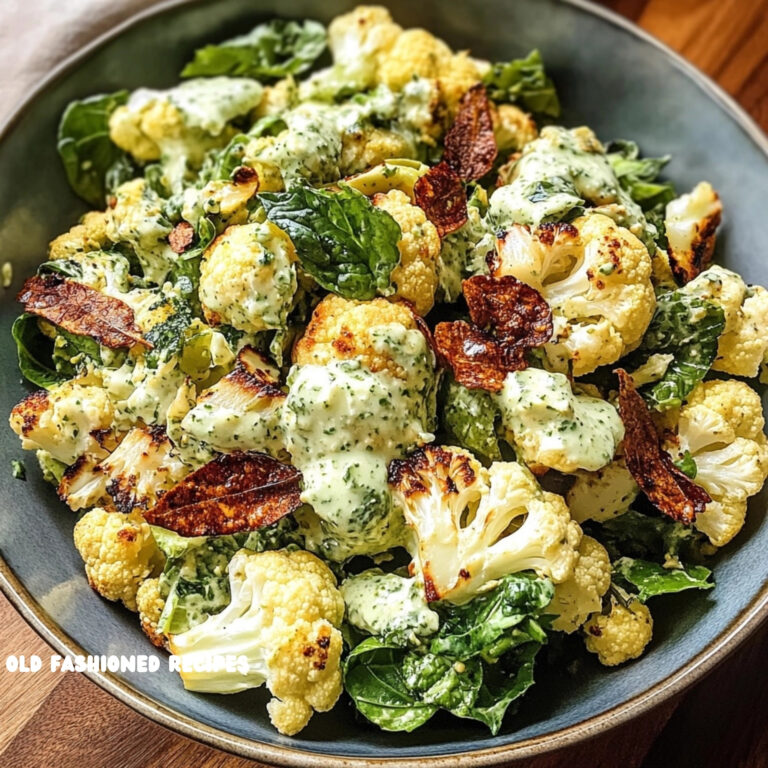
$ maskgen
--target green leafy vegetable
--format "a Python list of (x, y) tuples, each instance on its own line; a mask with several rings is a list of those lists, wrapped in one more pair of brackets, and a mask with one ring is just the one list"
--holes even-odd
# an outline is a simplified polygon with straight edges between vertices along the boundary
[(100, 346), (96, 340), (90, 337), (71, 333), (60, 327), (56, 327), (57, 332), (53, 347), (52, 358), (57, 371), (69, 378), (75, 376), (82, 367), (88, 363), (101, 361)]
[(338, 193), (307, 187), (297, 187), (282, 193), (266, 193), (259, 196), (269, 219), (289, 235), (294, 244), (303, 267), (322, 287), (346, 298), (365, 300), (374, 298), (377, 293), (388, 296), (392, 292), (390, 276), (400, 257), (397, 243), (401, 236), (400, 227), (388, 213), (372, 205), (368, 198), (348, 186), (343, 186)]
[(400, 647), (371, 637), (365, 640), (351, 651), (344, 665), (344, 688), (352, 698), (358, 710), (368, 719), (386, 731), (412, 731), (427, 722), (439, 709), (437, 705), (424, 702), (418, 694), (411, 691), (406, 682), (402, 663), (407, 653)]
[(22, 461), (13, 459), (11, 462), (11, 468), (13, 479), (26, 480), (26, 469), (24, 464)]
[(169, 359), (180, 352), (184, 344), (186, 331), (193, 319), (192, 309), (188, 302), (179, 298), (174, 298), (169, 301), (163, 302), (171, 305), (173, 311), (164, 321), (152, 327), (145, 335), (145, 339), (152, 344), (152, 348), (146, 355), (147, 364), (151, 367), (156, 367), (161, 362)]
[(16, 344), (19, 368), (23, 376), (29, 381), (37, 386), (48, 389), (66, 380), (66, 376), (56, 370), (53, 360), (53, 342), (40, 331), (38, 320), (33, 314), (22, 314), (15, 321), (12, 327), (12, 336)]
[(471, 390), (458, 383), (452, 377), (445, 380), (442, 393), (443, 406), (441, 414), (442, 426), (451, 441), (489, 460), (502, 459), (494, 424), (499, 411), (488, 392), (479, 389)]
[(489, 97), (495, 101), (518, 103), (525, 109), (531, 112), (557, 118), (561, 112), (559, 100), (552, 79), (546, 74), (541, 56), (538, 50), (534, 49), (526, 58), (496, 63), (490, 69), (483, 80), (488, 90)]
[(712, 573), (710, 569), (702, 565), (685, 566), (680, 568), (665, 568), (657, 563), (626, 557), (622, 557), (613, 563), (614, 578), (623, 586), (622, 582), (629, 585), (630, 591), (637, 592), (637, 599), (643, 602), (657, 595), (674, 593), (690, 589), (711, 589), (715, 585), (710, 579)]
[(58, 151), (63, 163), (69, 183), (75, 193), (95, 207), (103, 207), (108, 189), (107, 176), (110, 175), (110, 185), (132, 174), (130, 162), (126, 154), (109, 139), (109, 117), (116, 108), (127, 103), (128, 91), (120, 91), (108, 95), (98, 95), (70, 103), (63, 113), (58, 130)]
[(693, 528), (659, 515), (645, 514), (635, 510), (630, 510), (623, 514), (599, 524), (586, 524), (585, 531), (599, 540), (607, 549), (612, 561), (624, 556), (655, 561), (659, 563), (680, 558), (698, 560), (706, 550), (706, 539)]
[[(475, 598), (465, 605), (453, 606), (445, 612), (444, 620), (430, 647), (434, 653), (444, 653), (457, 658), (465, 659), (482, 653), (490, 659), (496, 658), (509, 647), (533, 640), (542, 643), (546, 638), (545, 632), (530, 617), (539, 615), (550, 602), (554, 594), (554, 587), (548, 579), (539, 578), (532, 573), (514, 573), (504, 577), (494, 589)], [(506, 638), (501, 651), (495, 646), (502, 635)]]
[(674, 185), (669, 182), (658, 182), (657, 178), (663, 168), (669, 161), (669, 156), (658, 158), (641, 158), (638, 146), (635, 142), (624, 140), (616, 140), (607, 146), (607, 156), (622, 187), (629, 192), (631, 197), (646, 211), (660, 205), (664, 205), (676, 197)]
[(723, 331), (725, 322), (723, 309), (712, 303), (677, 290), (663, 294), (657, 298), (656, 310), (640, 346), (627, 360), (626, 366), (630, 370), (636, 369), (653, 354), (672, 354), (673, 358), (660, 380), (643, 388), (641, 393), (651, 407), (659, 411), (680, 406), (684, 399), (708, 372), (716, 356), (719, 338)]
[(698, 469), (695, 461), (690, 451), (686, 450), (682, 458), (678, 461), (674, 462), (676, 467), (688, 477), (691, 479), (695, 479)]
[(280, 19), (276, 19), (259, 25), (247, 34), (225, 41), (218, 45), (208, 45), (196, 51), (192, 62), (188, 63), (181, 72), (182, 77), (217, 76), (222, 75), (260, 79), (278, 78), (307, 71), (326, 48), (326, 33), (322, 24), (309, 20), (302, 23)]
[(528, 573), (505, 576), (496, 588), (462, 606), (444, 605), (439, 609), (444, 623), (430, 644), (409, 648), (375, 637), (369, 637), (353, 649), (344, 666), (345, 688), (362, 714), (386, 731), (410, 731), (422, 725), (440, 708), (459, 716), (484, 722), (494, 734), (498, 732), (507, 708), (533, 684), (533, 668), (535, 656), (547, 638), (539, 616), (552, 599), (554, 588), (551, 582)]

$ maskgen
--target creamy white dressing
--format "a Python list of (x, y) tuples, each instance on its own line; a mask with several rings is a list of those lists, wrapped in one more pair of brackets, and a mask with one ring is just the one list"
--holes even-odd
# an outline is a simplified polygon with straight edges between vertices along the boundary
[(565, 472), (581, 469), (596, 471), (611, 461), (624, 434), (623, 425), (615, 407), (609, 403), (598, 398), (580, 394), (574, 394), (565, 375), (534, 368), (509, 373), (505, 379), (503, 389), (493, 397), (500, 408), (502, 424), (510, 440), (521, 453), (521, 457), (527, 464), (541, 464)]
[(371, 569), (345, 579), (340, 588), (346, 607), (346, 619), (354, 627), (368, 634), (383, 637), (396, 635), (418, 645), (421, 638), (434, 634), (439, 628), (439, 615), (430, 608), (426, 601), (423, 588), (415, 579), (402, 577), (394, 573), (385, 573), (378, 569)]

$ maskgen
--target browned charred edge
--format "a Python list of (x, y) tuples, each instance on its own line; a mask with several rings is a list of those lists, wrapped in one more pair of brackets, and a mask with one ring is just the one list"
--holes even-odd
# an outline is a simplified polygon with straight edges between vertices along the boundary
[(535, 235), (539, 241), (545, 245), (551, 246), (557, 238), (564, 235), (575, 240), (579, 237), (579, 231), (574, 225), (568, 222), (548, 222), (540, 225), (535, 231)]
[(711, 498), (705, 490), (694, 483), (675, 466), (670, 455), (663, 450), (650, 413), (644, 400), (636, 391), (632, 378), (622, 368), (615, 371), (619, 381), (619, 412), (625, 428), (624, 450), (626, 465), (640, 488), (652, 503), (662, 512), (675, 520), (688, 525), (693, 522), (697, 514), (703, 512)]
[(194, 227), (188, 222), (183, 220), (175, 225), (168, 237), (168, 241), (172, 251), (177, 254), (181, 254), (185, 252), (193, 242), (195, 235)]
[[(58, 496), (65, 502), (70, 492), (71, 485), (85, 468), (89, 465), (90, 461), (88, 457), (84, 454), (79, 457), (74, 463), (65, 469), (57, 489)], [(97, 474), (104, 471), (97, 465), (91, 470)]]
[(453, 495), (459, 493), (459, 489), (475, 483), (476, 475), (468, 456), (455, 453), (440, 446), (426, 446), (415, 451), (407, 458), (390, 462), (388, 470), (388, 483), (407, 498), (415, 494), (426, 493), (430, 483), (437, 482), (443, 495)]
[(440, 162), (426, 173), (418, 178), (414, 185), (414, 199), (416, 204), (424, 210), (426, 216), (435, 226), (441, 238), (462, 227), (467, 220), (467, 200), (465, 190), (460, 178), (446, 162)]
[(481, 178), (491, 170), (498, 153), (489, 103), (484, 84), (478, 83), (468, 90), (461, 99), (460, 106), (453, 124), (447, 133), (444, 142), (445, 148), (443, 159), (463, 181), (469, 181)]
[(691, 246), (690, 258), (678, 261), (673, 254), (672, 249), (668, 249), (668, 256), (671, 270), (677, 282), (682, 285), (692, 280), (708, 267), (714, 251), (716, 231), (721, 222), (722, 215), (720, 209), (716, 213), (706, 219), (701, 229), (697, 233), (696, 237)]
[(12, 409), (12, 416), (20, 416), (22, 420), (22, 435), (27, 436), (38, 424), (40, 415), (47, 409), (49, 402), (49, 394), (44, 390), (38, 390), (26, 396)]
[(450, 368), (456, 381), (468, 388), (496, 392), (502, 389), (505, 376), (511, 370), (517, 370), (525, 367), (524, 355), (520, 353), (516, 362), (511, 355), (505, 355), (499, 342), (488, 333), (464, 321), (438, 323), (434, 332), (435, 341), (439, 354), (439, 359)]
[[(246, 346), (239, 352), (236, 367), (222, 379), (224, 381), (231, 382), (239, 388), (249, 392), (256, 396), (281, 399), (286, 397), (286, 393), (281, 389), (278, 382), (267, 370), (249, 365), (247, 357), (249, 353), (254, 353), (263, 359), (261, 354), (251, 346)], [(208, 395), (204, 394), (200, 400), (206, 399)]]
[(423, 573), (425, 594), (427, 602), (434, 602), (440, 599), (440, 595), (429, 572), (429, 563), (426, 563), (424, 569), (424, 575)]
[(258, 172), (255, 169), (248, 166), (240, 166), (233, 172), (232, 179), (235, 185), (244, 185), (254, 183), (254, 182), (258, 184), (259, 180)]
[(133, 308), (118, 299), (104, 294), (78, 282), (66, 279), (56, 274), (28, 277), (16, 299), (24, 304), (25, 311), (40, 316), (74, 334), (93, 337), (103, 346), (110, 348), (120, 348), (141, 344), (147, 347), (153, 346), (142, 337), (140, 329), (135, 325)]
[(148, 522), (173, 530), (184, 536), (219, 535), (255, 529), (271, 524), (301, 507), (300, 490), (301, 473), (295, 468), (282, 463), (265, 454), (238, 452), (219, 456), (186, 477), (164, 495), (156, 505), (144, 514)]

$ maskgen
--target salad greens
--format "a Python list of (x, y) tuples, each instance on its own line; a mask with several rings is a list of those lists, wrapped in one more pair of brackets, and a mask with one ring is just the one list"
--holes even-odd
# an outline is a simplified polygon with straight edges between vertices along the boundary
[(326, 36), (324, 27), (320, 23), (309, 20), (302, 23), (277, 19), (256, 26), (250, 33), (223, 42), (217, 45), (208, 45), (196, 51), (193, 60), (184, 67), (181, 73), (182, 77), (218, 76), (245, 77), (260, 79), (273, 79), (301, 73), (309, 69), (326, 48)]
[(446, 377), (443, 384), (441, 396), (443, 406), (441, 414), (441, 425), (449, 440), (489, 460), (496, 460), (501, 458), (495, 424), (498, 413), (497, 408), (491, 396), (482, 389), (471, 390), (458, 383), (451, 377)]
[(367, 197), (348, 186), (342, 186), (338, 194), (302, 185), (281, 193), (265, 193), (259, 196), (268, 218), (289, 234), (296, 248), (303, 267), (324, 289), (333, 291), (346, 298), (366, 300), (391, 293), (390, 274), (400, 259), (397, 244), (401, 236), (400, 227), (389, 213), (372, 205)]
[(560, 104), (553, 80), (546, 74), (540, 52), (534, 49), (527, 57), (493, 64), (483, 80), (488, 90), (489, 97), (497, 101), (504, 102), (519, 103), (522, 108), (531, 112), (549, 117), (559, 117), (561, 112)]
[(58, 129), (58, 152), (63, 162), (69, 183), (76, 193), (93, 206), (100, 207), (104, 205), (106, 193), (119, 183), (132, 177), (133, 167), (127, 154), (111, 141), (109, 133), (109, 117), (116, 108), (127, 102), (128, 92), (123, 90), (107, 95), (95, 96), (70, 103), (63, 114)]
[(643, 602), (658, 595), (680, 592), (689, 589), (712, 589), (714, 584), (710, 579), (713, 571), (702, 565), (694, 565), (677, 568), (666, 568), (657, 563), (623, 556), (613, 563), (613, 580), (637, 594), (637, 599)]

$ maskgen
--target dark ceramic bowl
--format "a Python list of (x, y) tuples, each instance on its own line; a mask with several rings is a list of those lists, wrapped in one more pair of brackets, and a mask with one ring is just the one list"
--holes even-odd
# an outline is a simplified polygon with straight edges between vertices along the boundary
[[(360, 721), (344, 699), (332, 713), (316, 716), (297, 738), (280, 737), (267, 722), (264, 690), (230, 697), (185, 693), (178, 676), (165, 670), (154, 674), (90, 675), (95, 682), (144, 715), (179, 732), (242, 755), (284, 765), (328, 767), (378, 764), (383, 758), (402, 766), (480, 766), (529, 757), (571, 744), (637, 716), (700, 678), (751, 632), (768, 612), (768, 523), (764, 521), (766, 492), (753, 500), (747, 527), (718, 557), (715, 591), (674, 597), (655, 605), (656, 633), (649, 651), (640, 661), (610, 672), (590, 661), (574, 676), (546, 675), (525, 698), (520, 714), (508, 718), (497, 737), (470, 722), (438, 717), (414, 734), (386, 734)], [(567, 124), (588, 123), (603, 138), (625, 137), (637, 140), (646, 155), (673, 154), (667, 173), (684, 190), (703, 178), (711, 181), (724, 201), (726, 217), (719, 243), (720, 260), (753, 282), (768, 283), (768, 264), (765, 260), (765, 201), (768, 197), (768, 141), (747, 116), (709, 80), (661, 45), (616, 16), (580, 0), (474, 0), (447, 4), (438, 0), (388, 0), (394, 16), (404, 26), (426, 26), (458, 49), (469, 48), (485, 58), (507, 59), (540, 48), (562, 96)], [(222, 0), (166, 4), (139, 16), (95, 42), (52, 74), (5, 127), (0, 144), (0, 258), (14, 263), (14, 285), (3, 294), (0, 324), (0, 412), (7, 414), (27, 390), (18, 373), (9, 328), (19, 309), (12, 300), (22, 281), (43, 260), (48, 241), (73, 223), (85, 209), (69, 190), (55, 150), (55, 128), (63, 108), (71, 99), (125, 87), (170, 86), (195, 46), (243, 31), (273, 15), (327, 20), (356, 4), (351, 0)], [(11, 479), (9, 460), (23, 457), (15, 434), (0, 429), (0, 586), (23, 615), (60, 653), (135, 654), (152, 652), (133, 614), (96, 597), (89, 589), (71, 539), (73, 516), (40, 477), (29, 454), (27, 483)]]

